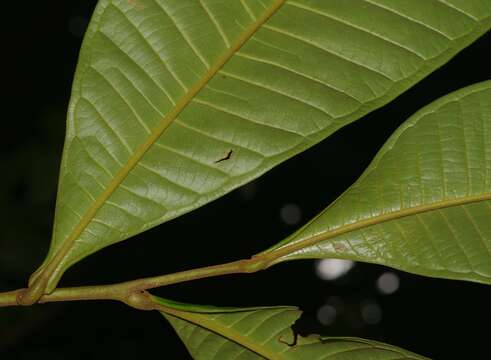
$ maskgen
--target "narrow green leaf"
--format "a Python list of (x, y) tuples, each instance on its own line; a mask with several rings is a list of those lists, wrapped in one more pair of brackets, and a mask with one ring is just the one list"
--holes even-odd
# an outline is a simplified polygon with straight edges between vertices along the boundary
[(277, 258), (276, 262), (304, 258), (337, 257), (382, 264), (423, 275), (480, 282), (491, 284), (491, 80), (461, 90), (446, 96), (419, 111), (403, 124), (386, 143), (360, 178), (340, 198), (304, 227), (272, 249), (266, 251)]
[[(292, 324), (301, 316), (301, 311), (294, 307), (272, 307), (248, 309), (223, 309), (223, 312), (213, 306), (208, 311), (207, 307), (191, 305), (186, 312), (186, 306), (180, 304), (177, 309), (171, 308), (166, 312), (161, 312), (171, 324), (194, 359), (198, 360), (225, 359), (229, 360), (240, 359), (260, 359), (277, 360), (281, 359), (338, 360), (420, 360), (425, 358), (390, 345), (368, 340), (353, 338), (327, 338), (314, 335), (307, 337), (295, 336), (291, 328)], [(157, 302), (167, 307), (174, 305), (166, 300), (156, 298)]]
[(89, 254), (198, 207), (257, 177), (279, 163), (311, 146), (340, 128), (389, 101), (446, 61), (486, 31), (491, 25), (491, 4), (486, 0), (408, 1), (238, 0), (100, 0), (83, 43), (68, 114), (67, 133), (61, 170), (53, 237), (49, 254), (31, 282), (41, 274), (49, 292), (67, 268)]

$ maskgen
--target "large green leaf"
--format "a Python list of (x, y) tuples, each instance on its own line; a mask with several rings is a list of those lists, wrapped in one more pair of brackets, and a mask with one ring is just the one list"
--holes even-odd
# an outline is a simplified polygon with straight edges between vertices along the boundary
[(360, 178), (340, 198), (303, 228), (266, 253), (277, 258), (276, 262), (302, 258), (338, 257), (382, 264), (423, 275), (491, 283), (491, 80), (461, 90), (446, 96), (419, 111), (403, 124), (386, 143)]
[(200, 206), (260, 175), (272, 167), (326, 137), (341, 127), (389, 101), (443, 63), (487, 30), (491, 24), (491, 3), (487, 0), (403, 0), (297, 1), (274, 0), (100, 0), (85, 37), (73, 86), (60, 179), (53, 238), (48, 256), (31, 280), (38, 279), (37, 288), (51, 291), (64, 271), (85, 256)]
[(300, 317), (301, 313), (296, 307), (279, 307), (244, 309), (231, 308), (225, 309), (190, 306), (180, 304), (174, 309), (175, 303), (168, 303), (164, 299), (155, 299), (165, 306), (172, 306), (168, 312), (162, 312), (181, 338), (192, 357), (197, 360), (225, 359), (229, 360), (240, 359), (246, 360), (260, 359), (277, 360), (281, 359), (342, 360), (421, 360), (426, 358), (389, 345), (369, 340), (353, 338), (326, 338), (315, 335), (304, 337), (294, 335), (291, 326)]

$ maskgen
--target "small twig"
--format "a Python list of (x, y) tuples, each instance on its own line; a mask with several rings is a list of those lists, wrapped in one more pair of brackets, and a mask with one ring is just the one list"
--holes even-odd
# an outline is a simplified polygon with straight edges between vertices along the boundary
[[(154, 301), (149, 300), (146, 290), (163, 286), (194, 280), (229, 274), (242, 273), (251, 273), (262, 270), (268, 267), (269, 263), (264, 256), (258, 256), (247, 260), (241, 260), (228, 263), (195, 269), (180, 272), (166, 275), (139, 279), (116, 284), (92, 286), (61, 288), (55, 289), (52, 293), (41, 296), (37, 303), (42, 303), (66, 301), (95, 300), (106, 300), (121, 301), (132, 307), (142, 310), (151, 310), (155, 309)], [(24, 305), (21, 300), (27, 289), (19, 289), (11, 292), (0, 293), (0, 307)]]

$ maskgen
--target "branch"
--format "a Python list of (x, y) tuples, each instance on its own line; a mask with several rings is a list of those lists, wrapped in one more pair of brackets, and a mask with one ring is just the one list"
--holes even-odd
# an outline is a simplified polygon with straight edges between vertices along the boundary
[[(229, 274), (242, 273), (252, 273), (266, 268), (270, 265), (263, 256), (256, 256), (249, 259), (236, 261), (228, 263), (189, 270), (161, 276), (139, 279), (116, 284), (106, 285), (64, 288), (55, 289), (52, 293), (41, 296), (38, 303), (42, 303), (66, 301), (95, 300), (110, 300), (121, 301), (132, 307), (143, 310), (151, 310), (155, 309), (155, 303), (149, 299), (149, 295), (146, 290), (163, 286), (205, 278)], [(23, 305), (22, 298), (28, 289), (19, 289), (11, 292), (0, 293), (0, 307)]]

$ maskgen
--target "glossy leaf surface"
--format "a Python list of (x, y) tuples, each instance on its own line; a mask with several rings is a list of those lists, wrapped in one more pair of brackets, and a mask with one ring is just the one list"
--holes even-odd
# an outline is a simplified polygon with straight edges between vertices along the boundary
[(332, 1), (310, 0), (135, 0), (100, 0), (85, 37), (75, 78), (68, 116), (67, 134), (62, 162), (52, 245), (45, 262), (36, 275), (44, 272), (50, 292), (67, 268), (89, 254), (198, 207), (257, 177), (279, 163), (307, 148), (370, 111), (386, 103), (446, 61), (490, 27), (491, 4), (486, 0), (407, 1), (369, 0)]
[(283, 255), (277, 261), (305, 258), (339, 257), (382, 264), (423, 275), (491, 283), (491, 80), (461, 90), (446, 96), (419, 111), (408, 120), (392, 135), (360, 178), (340, 197), (329, 207), (308, 224), (271, 251)]
[[(243, 309), (223, 309), (191, 306), (186, 312), (186, 306), (181, 306), (172, 315), (168, 313), (162, 313), (174, 328), (194, 359), (199, 360), (237, 359), (246, 360), (260, 359), (277, 360), (282, 359), (339, 360), (421, 360), (425, 358), (390, 345), (368, 340), (353, 338), (325, 338), (315, 335), (307, 337), (295, 336), (291, 328), (294, 322), (300, 317), (301, 313), (296, 307), (282, 307)], [(163, 305), (168, 306), (165, 300), (160, 300)]]

